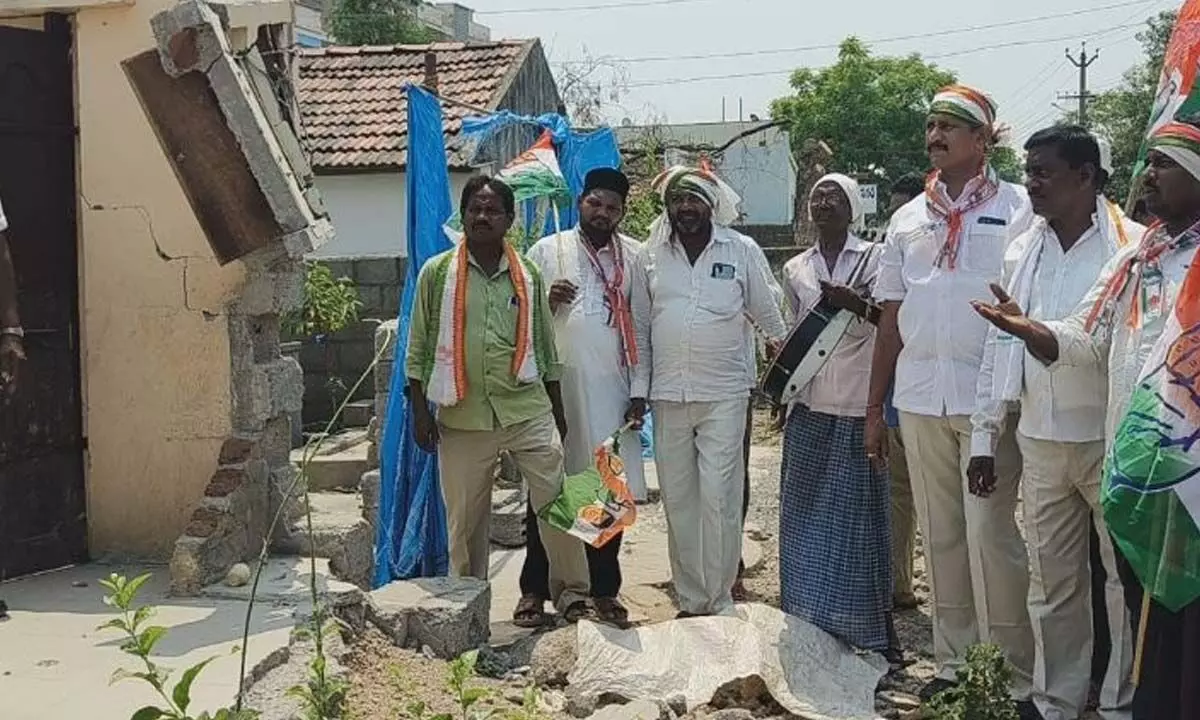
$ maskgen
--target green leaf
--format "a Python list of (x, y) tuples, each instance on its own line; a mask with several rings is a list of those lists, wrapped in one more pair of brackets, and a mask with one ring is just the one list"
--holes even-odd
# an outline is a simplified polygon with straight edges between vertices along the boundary
[(429, 720), (454, 720), (453, 716), (449, 714), (445, 713), (440, 713), (442, 714), (437, 714), (433, 716)]
[(140, 589), (151, 577), (151, 573), (146, 573), (120, 585), (116, 594), (118, 606), (124, 609), (131, 607)]
[(96, 627), (96, 631), (103, 631), (109, 629), (114, 629), (129, 633), (130, 631), (123, 618), (114, 618)]
[(151, 706), (147, 706), (138, 710), (131, 716), (130, 720), (157, 720), (167, 716), (167, 713), (159, 708)]
[(138, 636), (138, 653), (144, 656), (150, 655), (154, 648), (158, 643), (168, 632), (167, 628), (160, 626), (151, 626), (144, 629)]
[(463, 707), (469, 707), (485, 697), (489, 694), (487, 689), (478, 687), (466, 688), (462, 691), (461, 700)]
[(185, 670), (180, 679), (173, 689), (172, 698), (178, 708), (182, 711), (186, 713), (190, 704), (190, 690), (192, 685), (196, 678), (202, 670), (216, 658), (209, 658)]
[(138, 608), (135, 612), (133, 620), (132, 632), (138, 632), (139, 626), (144, 622), (155, 614), (156, 610), (153, 606), (144, 606)]

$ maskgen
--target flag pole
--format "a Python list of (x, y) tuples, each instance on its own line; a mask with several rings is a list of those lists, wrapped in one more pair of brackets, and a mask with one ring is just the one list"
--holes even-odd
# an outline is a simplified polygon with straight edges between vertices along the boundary
[(1143, 662), (1150, 607), (1152, 600), (1150, 591), (1147, 587), (1143, 592), (1136, 642), (1135, 653), (1132, 672), (1132, 682), (1135, 688), (1139, 685), (1140, 681)]

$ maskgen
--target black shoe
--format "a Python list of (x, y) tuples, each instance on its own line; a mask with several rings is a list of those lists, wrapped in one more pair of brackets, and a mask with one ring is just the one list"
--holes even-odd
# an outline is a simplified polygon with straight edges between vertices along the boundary
[(918, 696), (922, 703), (927, 703), (931, 701), (933, 697), (946, 690), (953, 688), (957, 686), (956, 682), (940, 678), (934, 678), (920, 689)]
[(8, 620), (10, 616), (9, 617), (8, 611), (8, 607), (5, 601), (0, 600), (0, 621)]
[(1044, 720), (1043, 716), (1037, 708), (1034, 702), (1030, 700), (1025, 700), (1016, 702), (1018, 715), (1021, 720)]

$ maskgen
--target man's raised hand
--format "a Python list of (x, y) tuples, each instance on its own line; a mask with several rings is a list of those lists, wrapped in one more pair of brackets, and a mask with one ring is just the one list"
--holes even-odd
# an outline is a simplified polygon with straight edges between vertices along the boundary
[(1023, 339), (1031, 328), (1029, 321), (1020, 307), (998, 283), (991, 283), (990, 288), (997, 301), (996, 305), (979, 301), (972, 301), (971, 305), (978, 314), (1002, 331)]

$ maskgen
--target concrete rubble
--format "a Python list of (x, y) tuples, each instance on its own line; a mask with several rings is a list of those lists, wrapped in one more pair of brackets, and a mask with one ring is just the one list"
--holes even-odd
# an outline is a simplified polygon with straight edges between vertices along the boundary
[(451, 659), (487, 643), (489, 636), (491, 593), (488, 582), (470, 578), (443, 577), (394, 582), (369, 593), (368, 621), (392, 639), (394, 645), (420, 649), (429, 648), (436, 658)]

